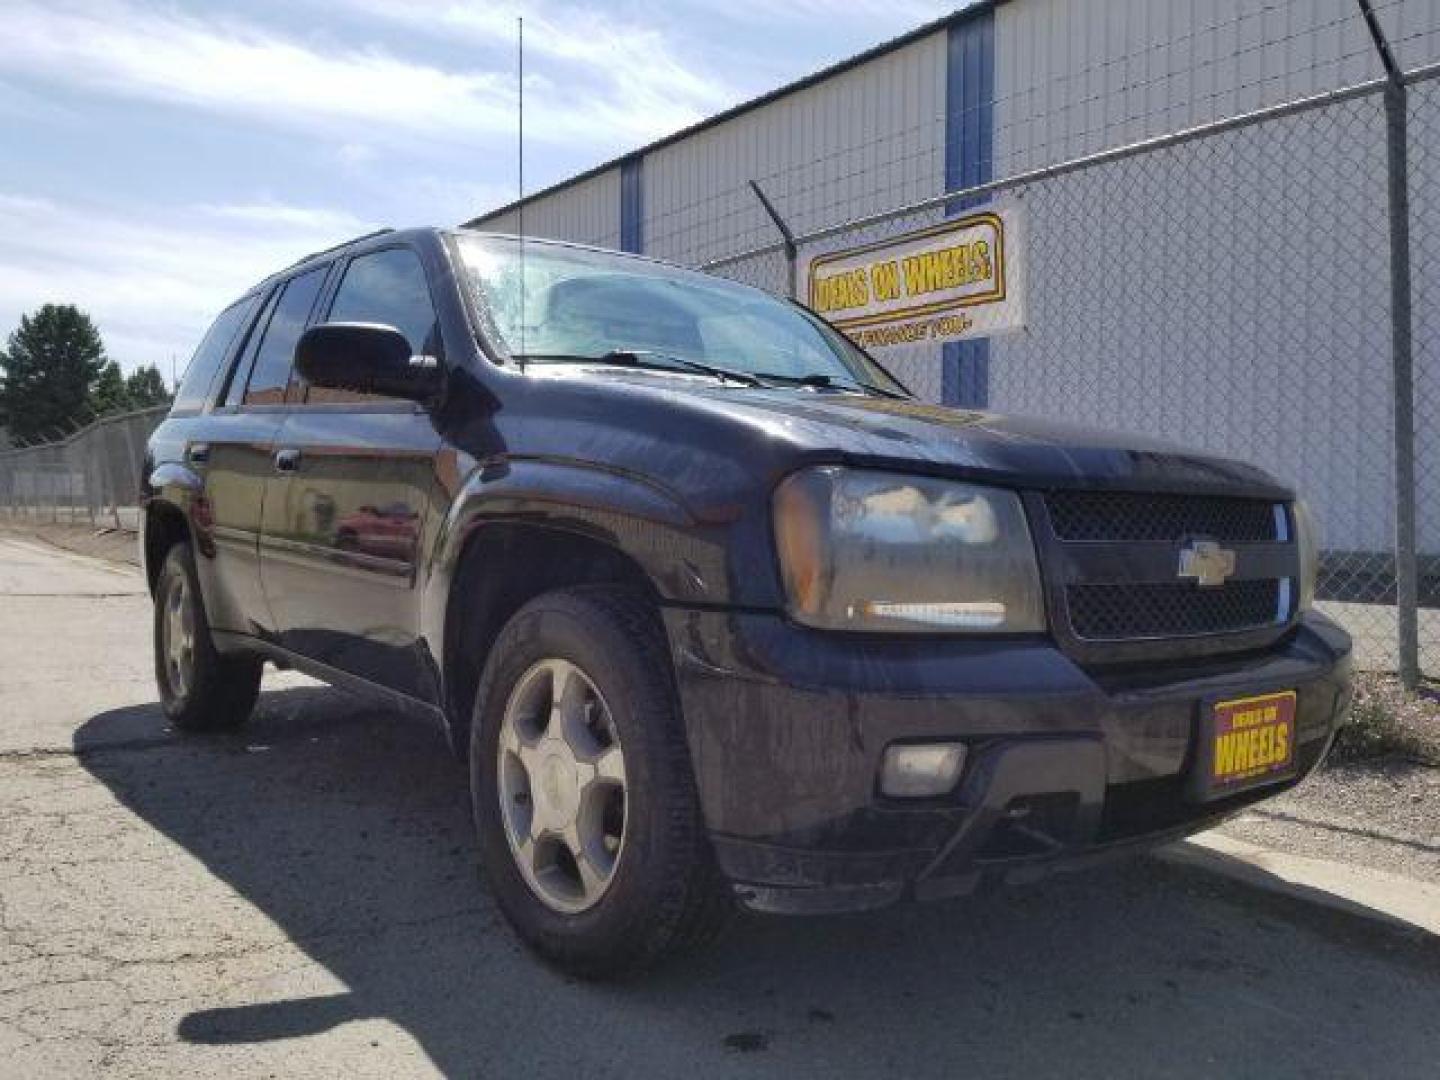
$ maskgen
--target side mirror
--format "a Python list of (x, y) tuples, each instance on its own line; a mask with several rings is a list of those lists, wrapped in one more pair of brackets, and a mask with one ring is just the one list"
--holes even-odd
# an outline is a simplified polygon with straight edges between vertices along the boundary
[(354, 391), (422, 402), (438, 397), (444, 377), (435, 357), (413, 355), (406, 337), (393, 327), (379, 324), (334, 322), (314, 326), (305, 331), (296, 346), (295, 365), (299, 374), (313, 386)]

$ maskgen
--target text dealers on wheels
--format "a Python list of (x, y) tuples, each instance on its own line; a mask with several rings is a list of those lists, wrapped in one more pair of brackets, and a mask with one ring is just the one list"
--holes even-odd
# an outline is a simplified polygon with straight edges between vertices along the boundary
[(1018, 329), (1023, 325), (1019, 211), (1012, 207), (976, 213), (906, 234), (810, 258), (807, 267), (809, 305), (865, 348), (873, 348), (993, 334)]
[[(1105, 433), (922, 404), (843, 333), (805, 307), (697, 272), (591, 248), (459, 231), (381, 232), (309, 258), (261, 283), (221, 314), (197, 351), (170, 416), (148, 443), (141, 542), (155, 605), (156, 674), (167, 715), (186, 731), (236, 727), (250, 715), (265, 660), (302, 670), (432, 719), (467, 762), (487, 886), (519, 936), (551, 961), (593, 975), (630, 969), (713, 936), (737, 902), (770, 912), (823, 912), (952, 895), (1175, 839), (1298, 782), (1322, 761), (1350, 699), (1350, 640), (1312, 607), (1317, 548), (1304, 503), (1262, 471), (1240, 463)], [(811, 267), (811, 301), (854, 335), (866, 318), (1017, 320), (1012, 222), (1003, 210), (949, 222), (882, 251), (854, 252)]]

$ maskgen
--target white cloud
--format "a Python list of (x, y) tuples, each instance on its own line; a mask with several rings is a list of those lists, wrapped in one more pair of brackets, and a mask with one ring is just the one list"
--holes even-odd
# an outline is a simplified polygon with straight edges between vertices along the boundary
[(363, 167), (377, 159), (378, 152), (374, 146), (361, 142), (347, 142), (338, 147), (336, 151), (336, 157), (343, 166), (353, 169)]
[(97, 320), (111, 356), (128, 369), (153, 362), (168, 374), (172, 354), (182, 368), (211, 318), (248, 287), (305, 254), (369, 230), (368, 223), (341, 212), (267, 203), (112, 209), (0, 192), (0, 335), (10, 332), (22, 314), (46, 302), (75, 303)]
[[(399, 135), (468, 145), (478, 137), (507, 134), (515, 129), (515, 83), (510, 68), (453, 70), (404, 59), (378, 47), (321, 49), (234, 18), (198, 18), (122, 0), (14, 0), (7, 4), (0, 46), (0, 71), (46, 83), (59, 83), (104, 94), (235, 114), (270, 126), (295, 127), (348, 144)], [(651, 35), (630, 36), (612, 31), (601, 16), (547, 28), (548, 54), (583, 63), (590, 76), (605, 74), (605, 81), (573, 93), (563, 72), (536, 75), (534, 100), (527, 100), (528, 133), (538, 141), (588, 144), (641, 142), (696, 120), (723, 91), (686, 71)], [(505, 28), (492, 17), (476, 15), (463, 25), (503, 45)]]
[[(0, 117), (22, 118), (32, 123), (38, 121), (53, 125), (64, 125), (73, 124), (79, 116), (77, 110), (48, 99), (16, 84), (0, 80)], [(0, 53), (4, 48), (4, 40), (0, 37)]]
[(446, 174), (409, 176), (394, 188), (400, 203), (416, 208), (422, 219), (402, 222), (397, 224), (433, 225), (462, 222), (475, 216), (483, 208), (505, 204), (517, 197), (513, 184), (501, 184), (470, 180)]
[(269, 228), (283, 228), (290, 232), (298, 231), (300, 235), (334, 235), (363, 230), (363, 224), (352, 215), (339, 210), (293, 206), (271, 202), (245, 204), (201, 204), (194, 208), (197, 214), (228, 221), (237, 221)]
[[(844, 18), (849, 22), (871, 22), (889, 27), (901, 26), (899, 33), (937, 19), (950, 12), (967, 6), (976, 0), (846, 0), (842, 9)], [(834, 17), (838, 9), (832, 0), (787, 0), (782, 4), (767, 0), (726, 0), (725, 4), (716, 8), (718, 12), (747, 21), (762, 20), (773, 24), (783, 22), (811, 22)]]
[[(528, 64), (527, 85), (538, 68), (550, 66), (575, 69), (606, 88), (621, 107), (644, 113), (671, 114), (678, 106), (694, 114), (675, 128), (732, 103), (738, 92), (711, 74), (703, 74), (679, 56), (654, 19), (647, 22), (620, 19), (603, 11), (551, 3), (482, 3), (446, 2), (419, 5), (411, 0), (330, 0), (324, 6), (369, 14), (405, 26), (409, 31), (508, 50), (507, 56), (513, 56), (517, 42), (517, 15), (525, 16), (525, 50)], [(555, 83), (554, 74), (545, 74), (544, 82)]]

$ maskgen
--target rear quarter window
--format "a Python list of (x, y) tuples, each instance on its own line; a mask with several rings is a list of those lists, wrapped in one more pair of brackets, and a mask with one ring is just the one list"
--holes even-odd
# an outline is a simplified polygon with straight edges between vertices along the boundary
[(210, 398), (237, 336), (250, 317), (258, 297), (250, 296), (234, 303), (220, 314), (208, 330), (190, 361), (177, 392), (172, 408), (173, 412), (193, 412), (201, 410)]

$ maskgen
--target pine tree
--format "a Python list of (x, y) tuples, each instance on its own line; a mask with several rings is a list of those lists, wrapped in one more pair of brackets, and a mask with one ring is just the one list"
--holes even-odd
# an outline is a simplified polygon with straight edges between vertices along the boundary
[(84, 414), (93, 387), (106, 364), (103, 343), (93, 322), (75, 306), (46, 304), (33, 314), (23, 316), (0, 356), (0, 367), (5, 374), (0, 412), (5, 415), (12, 437), (30, 441), (70, 429)]
[(114, 361), (108, 361), (100, 373), (90, 394), (90, 405), (93, 412), (98, 415), (104, 415), (127, 411), (132, 408), (126, 380), (118, 364)]
[(172, 396), (158, 368), (153, 365), (140, 367), (126, 379), (125, 386), (129, 409), (140, 409), (171, 404)]

